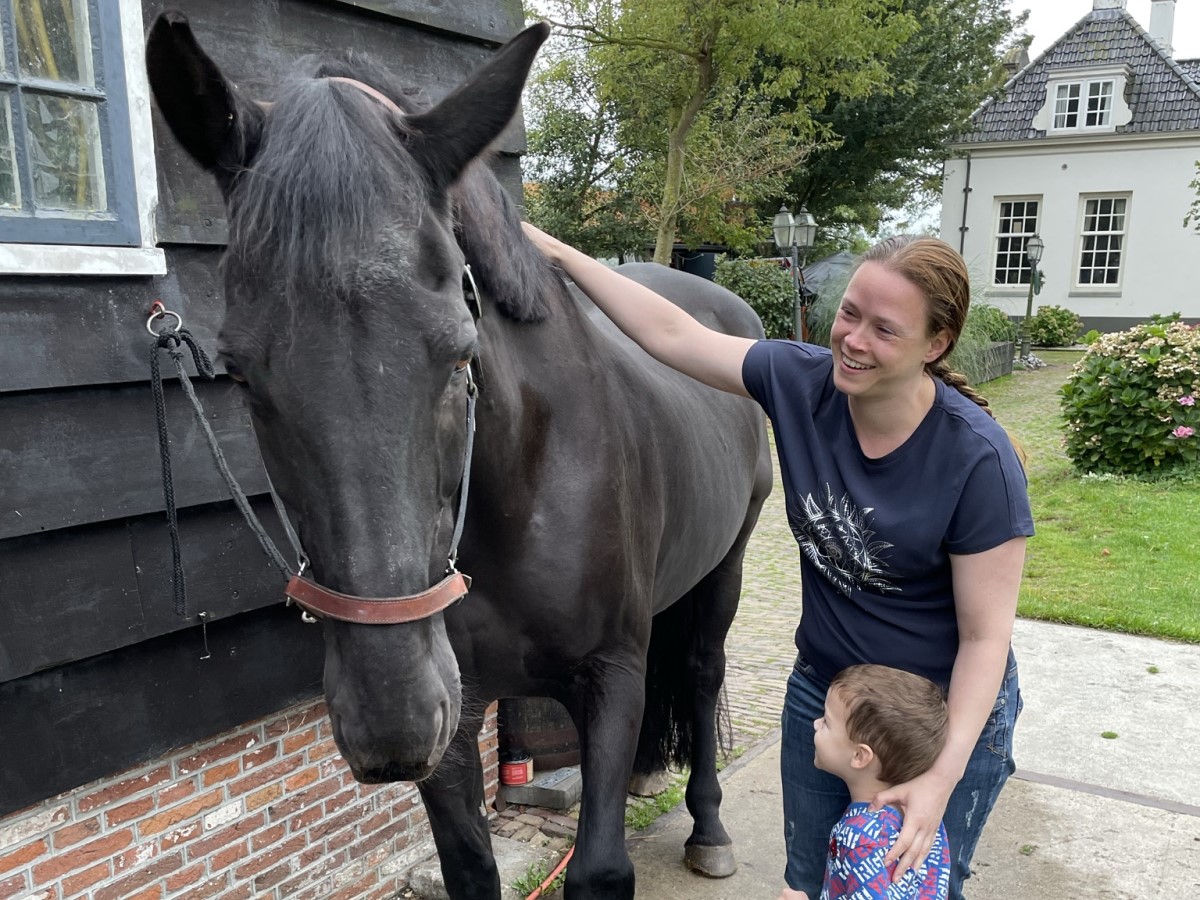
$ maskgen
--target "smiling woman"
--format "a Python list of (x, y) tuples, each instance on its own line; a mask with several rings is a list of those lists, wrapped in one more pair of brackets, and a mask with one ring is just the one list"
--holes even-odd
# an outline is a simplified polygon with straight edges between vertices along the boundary
[(932, 238), (892, 238), (869, 251), (849, 282), (835, 325), (831, 350), (791, 341), (754, 341), (717, 334), (643, 287), (527, 225), (527, 232), (626, 333), (657, 359), (713, 387), (754, 398), (772, 419), (791, 527), (800, 548), (804, 604), (796, 639), (799, 654), (788, 688), (784, 719), (783, 780), (788, 859), (784, 897), (820, 893), (830, 831), (849, 799), (841, 780), (814, 768), (813, 723), (822, 713), (826, 686), (840, 670), (858, 663), (878, 663), (922, 675), (949, 692), (949, 737), (931, 771), (877, 794), (876, 802), (897, 802), (907, 810), (903, 829), (889, 856), (898, 879), (927, 856), (943, 816), (954, 852), (949, 896), (959, 900), (983, 824), (1014, 764), (1011, 757), (1012, 728), (1020, 705), (1016, 669), (1009, 647), (1027, 535), (1033, 532), (1024, 474), (1012, 445), (979, 396), (944, 362), (965, 325), (971, 292), (965, 262), (947, 244)]

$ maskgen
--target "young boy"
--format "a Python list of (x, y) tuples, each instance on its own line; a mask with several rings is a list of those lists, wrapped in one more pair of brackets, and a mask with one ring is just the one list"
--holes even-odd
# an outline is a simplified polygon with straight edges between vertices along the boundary
[[(945, 831), (942, 825), (924, 865), (908, 872), (898, 884), (890, 883), (895, 863), (885, 867), (883, 860), (902, 827), (902, 815), (890, 805), (871, 813), (869, 803), (878, 792), (921, 775), (931, 767), (944, 746), (948, 721), (946, 705), (940, 688), (921, 676), (880, 665), (856, 665), (843, 670), (834, 678), (827, 693), (824, 716), (815, 721), (815, 766), (841, 778), (848, 787), (852, 802), (831, 833), (829, 859), (819, 900), (945, 900), (948, 892), (950, 861)], [(806, 893), (785, 889), (779, 900), (808, 900)]]

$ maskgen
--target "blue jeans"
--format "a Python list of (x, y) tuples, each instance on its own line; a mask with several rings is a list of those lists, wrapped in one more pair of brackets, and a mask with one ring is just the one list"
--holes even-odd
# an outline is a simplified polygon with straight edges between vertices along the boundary
[[(802, 657), (798, 659), (788, 683), (782, 722), (782, 776), (787, 862), (784, 877), (789, 888), (806, 891), (811, 898), (820, 897), (831, 831), (850, 801), (844, 781), (814, 767), (813, 720), (823, 715), (826, 686)], [(1015, 658), (1010, 651), (1007, 669), (993, 710), (982, 731), (963, 776), (951, 796), (943, 820), (951, 850), (951, 872), (949, 900), (963, 900), (963, 884), (970, 875), (970, 863), (982, 830), (1007, 778), (1015, 771), (1012, 749), (1013, 730), (1022, 706)]]

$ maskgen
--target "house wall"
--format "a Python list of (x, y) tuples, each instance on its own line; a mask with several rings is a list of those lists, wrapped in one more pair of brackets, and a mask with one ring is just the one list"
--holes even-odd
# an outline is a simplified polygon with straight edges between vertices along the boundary
[[(1195, 280), (1195, 255), (1200, 252), (1200, 236), (1182, 224), (1196, 190), (1187, 187), (1195, 177), (1195, 163), (1200, 157), (1200, 134), (1180, 138), (1082, 142), (972, 148), (969, 168), (970, 194), (963, 195), (968, 176), (967, 158), (951, 159), (945, 166), (941, 236), (962, 252), (979, 283), (987, 285), (987, 300), (1014, 315), (1025, 315), (1028, 287), (992, 287), (997, 221), (997, 197), (1041, 196), (1040, 233), (1046, 245), (1041, 266), (1046, 281), (1033, 306), (1062, 305), (1081, 315), (1087, 328), (1109, 331), (1121, 329), (1157, 313), (1180, 312), (1189, 319), (1200, 318), (1200, 293)], [(1075, 286), (1080, 253), (1081, 194), (1110, 193), (1131, 194), (1121, 284), (1116, 289)], [(966, 232), (961, 230), (966, 199)]]

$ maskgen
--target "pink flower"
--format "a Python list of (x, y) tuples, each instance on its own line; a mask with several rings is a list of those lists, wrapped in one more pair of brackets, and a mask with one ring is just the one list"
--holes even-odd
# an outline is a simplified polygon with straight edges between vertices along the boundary
[(1190, 395), (1186, 395), (1179, 398), (1178, 402), (1182, 405), (1192, 407), (1190, 406), (1194, 406), (1196, 401), (1194, 396)]
[(1180, 425), (1172, 432), (1172, 436), (1179, 439), (1189, 438), (1195, 434), (1195, 431), (1192, 427)]

